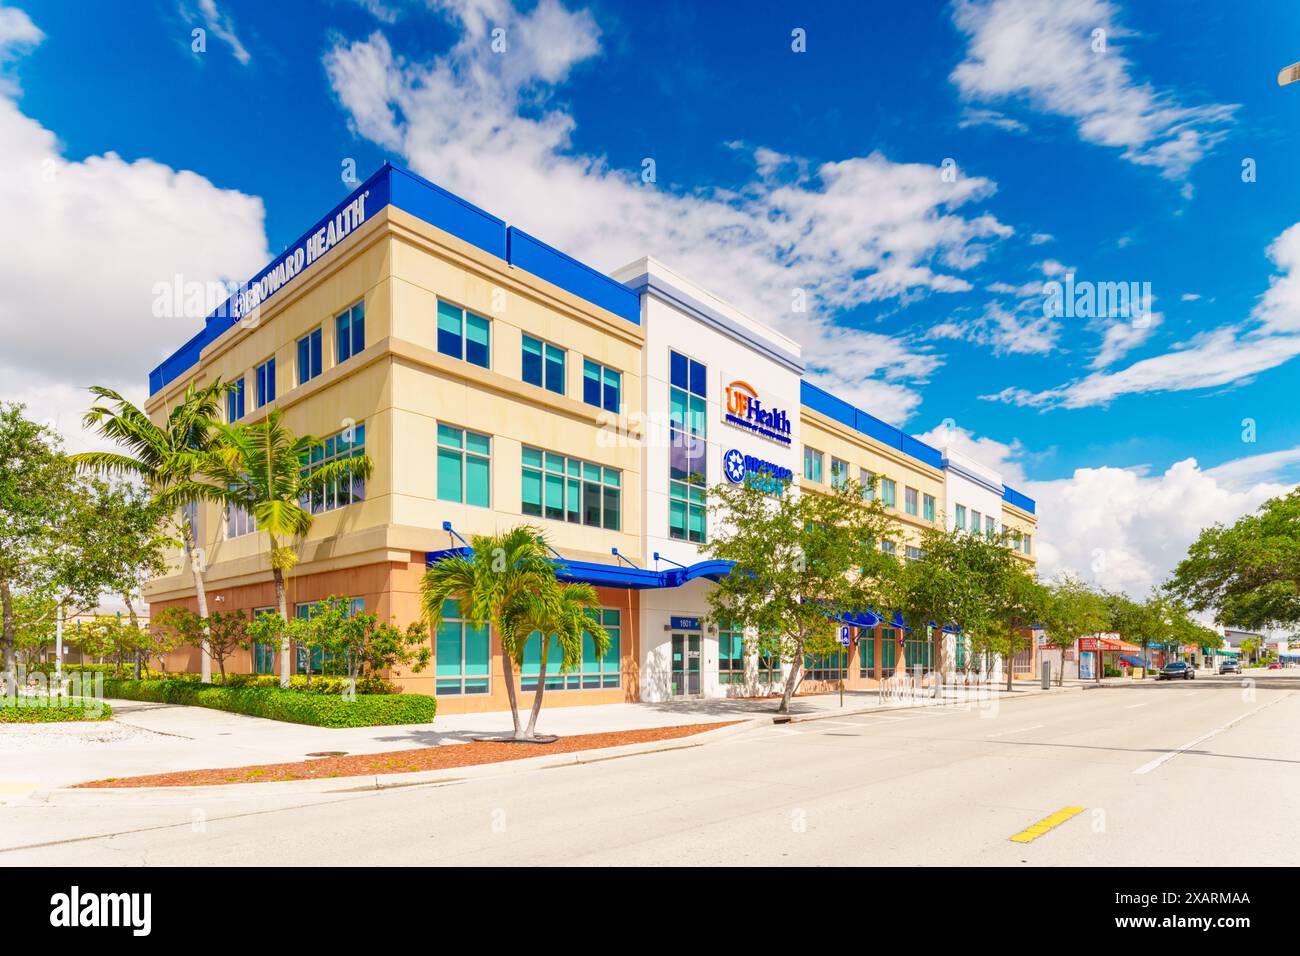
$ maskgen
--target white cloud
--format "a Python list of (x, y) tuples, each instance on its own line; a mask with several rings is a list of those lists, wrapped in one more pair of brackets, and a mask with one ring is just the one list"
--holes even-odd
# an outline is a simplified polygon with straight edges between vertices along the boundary
[(1185, 293), (1181, 295), (1180, 300), (1185, 302), (1196, 301), (1202, 297), (1198, 294), (1190, 293)]
[[(914, 388), (938, 367), (940, 358), (893, 338), (833, 323), (835, 313), (868, 303), (971, 288), (961, 273), (984, 260), (989, 246), (1013, 232), (993, 216), (964, 209), (992, 195), (995, 183), (969, 174), (947, 183), (936, 165), (894, 162), (879, 153), (823, 163), (736, 144), (754, 160), (755, 179), (734, 189), (708, 188), (689, 191), (641, 182), (641, 169), (614, 169), (604, 157), (575, 153), (570, 146), (576, 119), (555, 104), (555, 87), (599, 53), (599, 29), (589, 13), (568, 11), (555, 0), (543, 0), (523, 15), (501, 0), (439, 4), (464, 30), (451, 51), (428, 62), (409, 62), (396, 54), (383, 34), (335, 45), (323, 59), (332, 86), (356, 133), (406, 157), (416, 171), (607, 272), (650, 253), (803, 343), (812, 374), (833, 372), (837, 390), (890, 420), (903, 421), (920, 401)], [(505, 28), (508, 52), (491, 52), (490, 29)], [(792, 312), (793, 291), (805, 289), (812, 305), (807, 313)], [(661, 184), (672, 180), (670, 170), (658, 169)]]
[[(1073, 120), (1083, 141), (1122, 150), (1123, 157), (1133, 163), (1155, 167), (1168, 179), (1180, 179), (1223, 138), (1237, 106), (1220, 104), (1184, 106), (1173, 93), (1134, 78), (1134, 66), (1116, 41), (1131, 36), (1117, 21), (1118, 8), (1105, 0), (956, 0), (953, 21), (968, 40), (965, 57), (950, 74), (965, 101), (983, 104), (1024, 99), (1036, 110)], [(1093, 30), (1105, 30), (1105, 51), (1095, 51)]]
[(1068, 477), (1047, 481), (1030, 481), (1024, 469), (1042, 457), (1015, 440), (1008, 443), (948, 423), (917, 436), (935, 446), (949, 445), (987, 466), (1001, 471), (1004, 481), (1035, 499), (1039, 522), (1035, 542), (1041, 579), (1050, 579), (1065, 571), (1104, 588), (1142, 597), (1167, 578), (1201, 529), (1219, 522), (1230, 523), (1274, 496), (1287, 493), (1294, 485), (1293, 477), (1300, 471), (1300, 447), (1238, 458), (1204, 470), (1193, 457), (1174, 463), (1161, 474), (1153, 474), (1147, 466), (1079, 468)]
[(1213, 469), (1203, 470), (1193, 457), (1175, 463), (1161, 474), (1153, 475), (1146, 468), (1078, 468), (1069, 478), (1043, 482), (1027, 482), (1023, 490), (1036, 499), (1039, 517), (1038, 548), (1040, 573), (1047, 578), (1066, 570), (1107, 589), (1141, 597), (1168, 577), (1201, 529), (1219, 522), (1231, 523), (1272, 497), (1289, 492), (1294, 483), (1274, 480), (1280, 466), (1300, 460), (1300, 449), (1237, 460)]
[(1153, 312), (1141, 316), (1139, 322), (1136, 318), (1114, 320), (1104, 327), (1102, 341), (1099, 349), (1090, 364), (1091, 369), (1101, 369), (1109, 366), (1148, 340), (1155, 328), (1163, 322), (1163, 313)]
[(963, 111), (958, 124), (959, 128), (970, 128), (984, 126), (991, 126), (1007, 132), (1022, 133), (1027, 131), (1027, 126), (1023, 123), (995, 110), (966, 107)]
[(56, 422), (76, 445), (79, 414), (89, 402), (84, 389), (91, 384), (109, 384), (142, 399), (148, 371), (199, 329), (201, 315), (162, 319), (153, 317), (154, 286), (180, 275), (196, 283), (249, 277), (268, 260), (261, 199), (221, 189), (194, 172), (176, 170), (144, 158), (130, 163), (111, 151), (73, 162), (64, 158), (55, 135), (21, 112), (13, 97), (0, 94), (0, 161), (10, 173), (0, 179), (0, 208), (14, 228), (0, 233), (0, 327), (5, 328), (5, 348), (0, 357), (0, 399), (25, 401), (33, 418)]
[[(236, 60), (243, 65), (248, 65), (252, 57), (235, 31), (234, 21), (229, 15), (218, 8), (215, 0), (198, 0), (198, 8), (206, 30), (227, 44)], [(182, 5), (182, 15), (190, 16)]]
[(1138, 329), (1112, 325), (1107, 329), (1102, 348), (1092, 366), (1097, 370), (1081, 379), (1037, 392), (1014, 386), (980, 398), (1022, 406), (1045, 408), (1079, 408), (1105, 404), (1122, 395), (1191, 390), (1248, 383), (1253, 376), (1285, 363), (1300, 354), (1300, 222), (1286, 229), (1266, 250), (1280, 271), (1270, 277), (1270, 285), (1252, 311), (1248, 321), (1208, 330), (1162, 354), (1146, 358), (1111, 373), (1099, 369), (1146, 339), (1161, 317), (1159, 312), (1150, 315), (1150, 328)]

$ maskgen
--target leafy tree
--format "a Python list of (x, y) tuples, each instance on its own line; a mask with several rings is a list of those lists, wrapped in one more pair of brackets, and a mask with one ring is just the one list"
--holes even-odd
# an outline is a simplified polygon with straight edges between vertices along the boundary
[(226, 684), (226, 663), (236, 650), (245, 646), (248, 620), (245, 614), (239, 610), (213, 612), (206, 620), (190, 609), (180, 605), (173, 605), (166, 608), (159, 614), (157, 622), (161, 629), (170, 633), (173, 639), (169, 642), (161, 642), (153, 638), (149, 650), (157, 656), (160, 649), (167, 643), (177, 646), (192, 646), (202, 649), (205, 641), (208, 653), (218, 666), (222, 684)]
[[(217, 425), (217, 440), (200, 456), (195, 468), (204, 477), (179, 483), (169, 490), (167, 500), (218, 500), (228, 508), (241, 508), (255, 519), (258, 530), (268, 535), (270, 561), (280, 621), (288, 621), (284, 575), (297, 564), (297, 551), (288, 541), (306, 535), (315, 519), (303, 505), (329, 488), (369, 477), (374, 463), (363, 453), (307, 468), (311, 453), (323, 444), (318, 437), (295, 434), (284, 425), (280, 409), (274, 409), (264, 420), (250, 424)], [(291, 670), (288, 633), (281, 635), (281, 687), (288, 687)]]
[(703, 549), (711, 558), (736, 562), (733, 569), (708, 596), (713, 617), (750, 630), (772, 635), (783, 661), (792, 663), (778, 711), (788, 713), (790, 700), (803, 677), (805, 655), (813, 648), (829, 646), (836, 631), (835, 618), (884, 606), (891, 589), (888, 584), (899, 571), (896, 559), (880, 551), (879, 542), (888, 537), (895, 523), (876, 499), (866, 497), (856, 483), (847, 482), (825, 493), (772, 494), (750, 483), (710, 488), (711, 508), (722, 516), (717, 534)]
[(128, 622), (123, 622), (117, 614), (102, 614), (78, 627), (74, 641), (86, 655), (114, 662), (114, 673), (120, 676), (126, 661), (133, 660), (145, 650), (150, 639), (147, 632)]
[[(972, 653), (967, 656), (968, 667), (975, 651), (987, 645), (987, 634), (994, 623), (990, 616), (991, 602), (985, 575), (979, 573), (985, 561), (984, 550), (988, 545), (982, 536), (937, 527), (924, 530), (920, 544), (922, 559), (909, 561), (901, 565), (890, 596), (890, 606), (899, 611), (913, 632), (933, 626), (959, 632), (956, 639), (967, 641)], [(936, 667), (942, 681), (946, 681), (953, 668), (946, 651), (946, 640), (936, 639), (937, 654)], [(895, 656), (900, 668), (906, 666), (903, 657)]]
[[(85, 426), (122, 447), (122, 452), (91, 452), (70, 457), (78, 467), (116, 475), (132, 475), (141, 478), (165, 510), (180, 508), (178, 523), (186, 556), (190, 562), (200, 619), (206, 620), (209, 614), (204, 577), (206, 558), (194, 520), (195, 514), (185, 506), (212, 499), (206, 485), (194, 481), (202, 457), (212, 446), (221, 397), (232, 388), (219, 380), (202, 388), (190, 384), (180, 402), (169, 412), (165, 425), (156, 425), (147, 414), (111, 388), (96, 386), (89, 389), (101, 403), (92, 407), (83, 418)], [(209, 656), (200, 645), (201, 678), (205, 683), (211, 680)]]
[(1231, 526), (1218, 524), (1202, 530), (1174, 571), (1168, 590), (1195, 611), (1213, 611), (1217, 623), (1245, 628), (1290, 627), (1300, 624), (1300, 488), (1286, 495), (1266, 501), (1255, 513), (1244, 516)]
[(329, 659), (335, 662), (354, 688), (357, 680), (369, 676), (375, 676), (400, 664), (418, 673), (427, 666), (432, 656), (427, 631), (420, 623), (411, 624), (404, 632), (390, 622), (380, 621), (376, 615), (361, 610), (353, 611), (350, 598), (335, 595), (321, 601), (311, 619), (318, 643)]
[(1105, 631), (1108, 621), (1107, 607), (1101, 596), (1084, 582), (1074, 576), (1064, 575), (1049, 586), (1043, 621), (1047, 643), (1061, 651), (1061, 665), (1057, 677), (1058, 687), (1063, 683), (1065, 652), (1074, 648), (1079, 638)]
[[(118, 567), (101, 523), (110, 519), (116, 506), (102, 484), (81, 481), (61, 450), (59, 438), (48, 428), (26, 418), (22, 405), (0, 404), (0, 656), (3, 662), (2, 690), (12, 693), (17, 681), (17, 636), (20, 628), (35, 628), (51, 620), (61, 606), (67, 615), (94, 608), (102, 591), (112, 588)], [(18, 617), (21, 609), (33, 610), (38, 616), (23, 621)]]
[(983, 538), (976, 573), (985, 575), (990, 600), (991, 616), (997, 622), (998, 640), (1004, 661), (1007, 692), (1012, 691), (1014, 678), (1014, 664), (1019, 634), (1042, 623), (1047, 614), (1049, 599), (1047, 588), (1036, 580), (1031, 572), (1001, 540)]
[(468, 555), (454, 555), (436, 563), (426, 571), (421, 584), (421, 596), (425, 621), (435, 635), (441, 624), (444, 605), (447, 600), (458, 600), (462, 617), (471, 627), (491, 626), (501, 641), (504, 677), (513, 724), (515, 739), (525, 739), (519, 713), (513, 666), (515, 660), (522, 661), (523, 645), (528, 633), (506, 624), (505, 608), (519, 605), (523, 595), (539, 591), (555, 582), (555, 573), (543, 533), (533, 526), (521, 525), (497, 535), (475, 535), (471, 537)]

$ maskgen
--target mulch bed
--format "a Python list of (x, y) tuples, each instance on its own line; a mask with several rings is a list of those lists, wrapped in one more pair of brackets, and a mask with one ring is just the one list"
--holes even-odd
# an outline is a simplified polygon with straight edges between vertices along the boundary
[(546, 744), (524, 744), (476, 740), (468, 743), (407, 750), (323, 758), (297, 762), (177, 772), (99, 780), (77, 785), (82, 788), (116, 788), (202, 786), (390, 774), (443, 769), (508, 761), (557, 753), (566, 753), (646, 742), (682, 738), (737, 723), (730, 721), (603, 733), (568, 736)]

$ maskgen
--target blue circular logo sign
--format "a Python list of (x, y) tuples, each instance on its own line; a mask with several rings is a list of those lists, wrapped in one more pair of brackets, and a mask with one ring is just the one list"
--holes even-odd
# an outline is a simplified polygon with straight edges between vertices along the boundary
[(744, 481), (746, 475), (745, 456), (736, 449), (730, 449), (723, 457), (723, 469), (726, 476), (732, 483), (740, 483)]

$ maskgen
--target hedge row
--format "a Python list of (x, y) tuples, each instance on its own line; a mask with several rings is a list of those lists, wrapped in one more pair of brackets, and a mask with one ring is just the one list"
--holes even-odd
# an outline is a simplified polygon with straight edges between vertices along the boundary
[(436, 699), (425, 695), (407, 694), (388, 695), (358, 694), (349, 699), (341, 694), (309, 693), (265, 687), (242, 688), (207, 685), (187, 680), (124, 680), (105, 678), (104, 695), (111, 698), (179, 704), (204, 707), (287, 722), (326, 727), (353, 727), (424, 723), (432, 722), (436, 713)]
[(89, 701), (79, 698), (63, 698), (35, 699), (3, 697), (0, 701), (0, 723), (44, 723), (105, 720), (112, 717), (112, 708), (104, 701)]
[[(347, 677), (312, 675), (309, 687), (306, 675), (295, 674), (290, 677), (289, 690), (325, 694), (341, 694), (349, 686)], [(226, 673), (224, 686), (235, 688), (279, 688), (279, 675), (273, 674)], [(397, 687), (382, 677), (368, 676), (357, 679), (356, 690), (357, 694), (378, 695), (399, 693)], [(133, 679), (132, 665), (125, 665), (122, 670), (123, 677), (113, 678), (114, 665), (109, 664), (64, 665), (63, 673), (103, 673), (106, 679)], [(144, 668), (144, 675), (146, 680), (169, 680), (191, 682), (201, 682), (201, 675), (189, 672), (164, 673)], [(212, 683), (223, 687), (221, 674), (215, 669), (212, 674)], [(54, 666), (46, 662), (37, 669), (47, 674), (53, 674)]]

